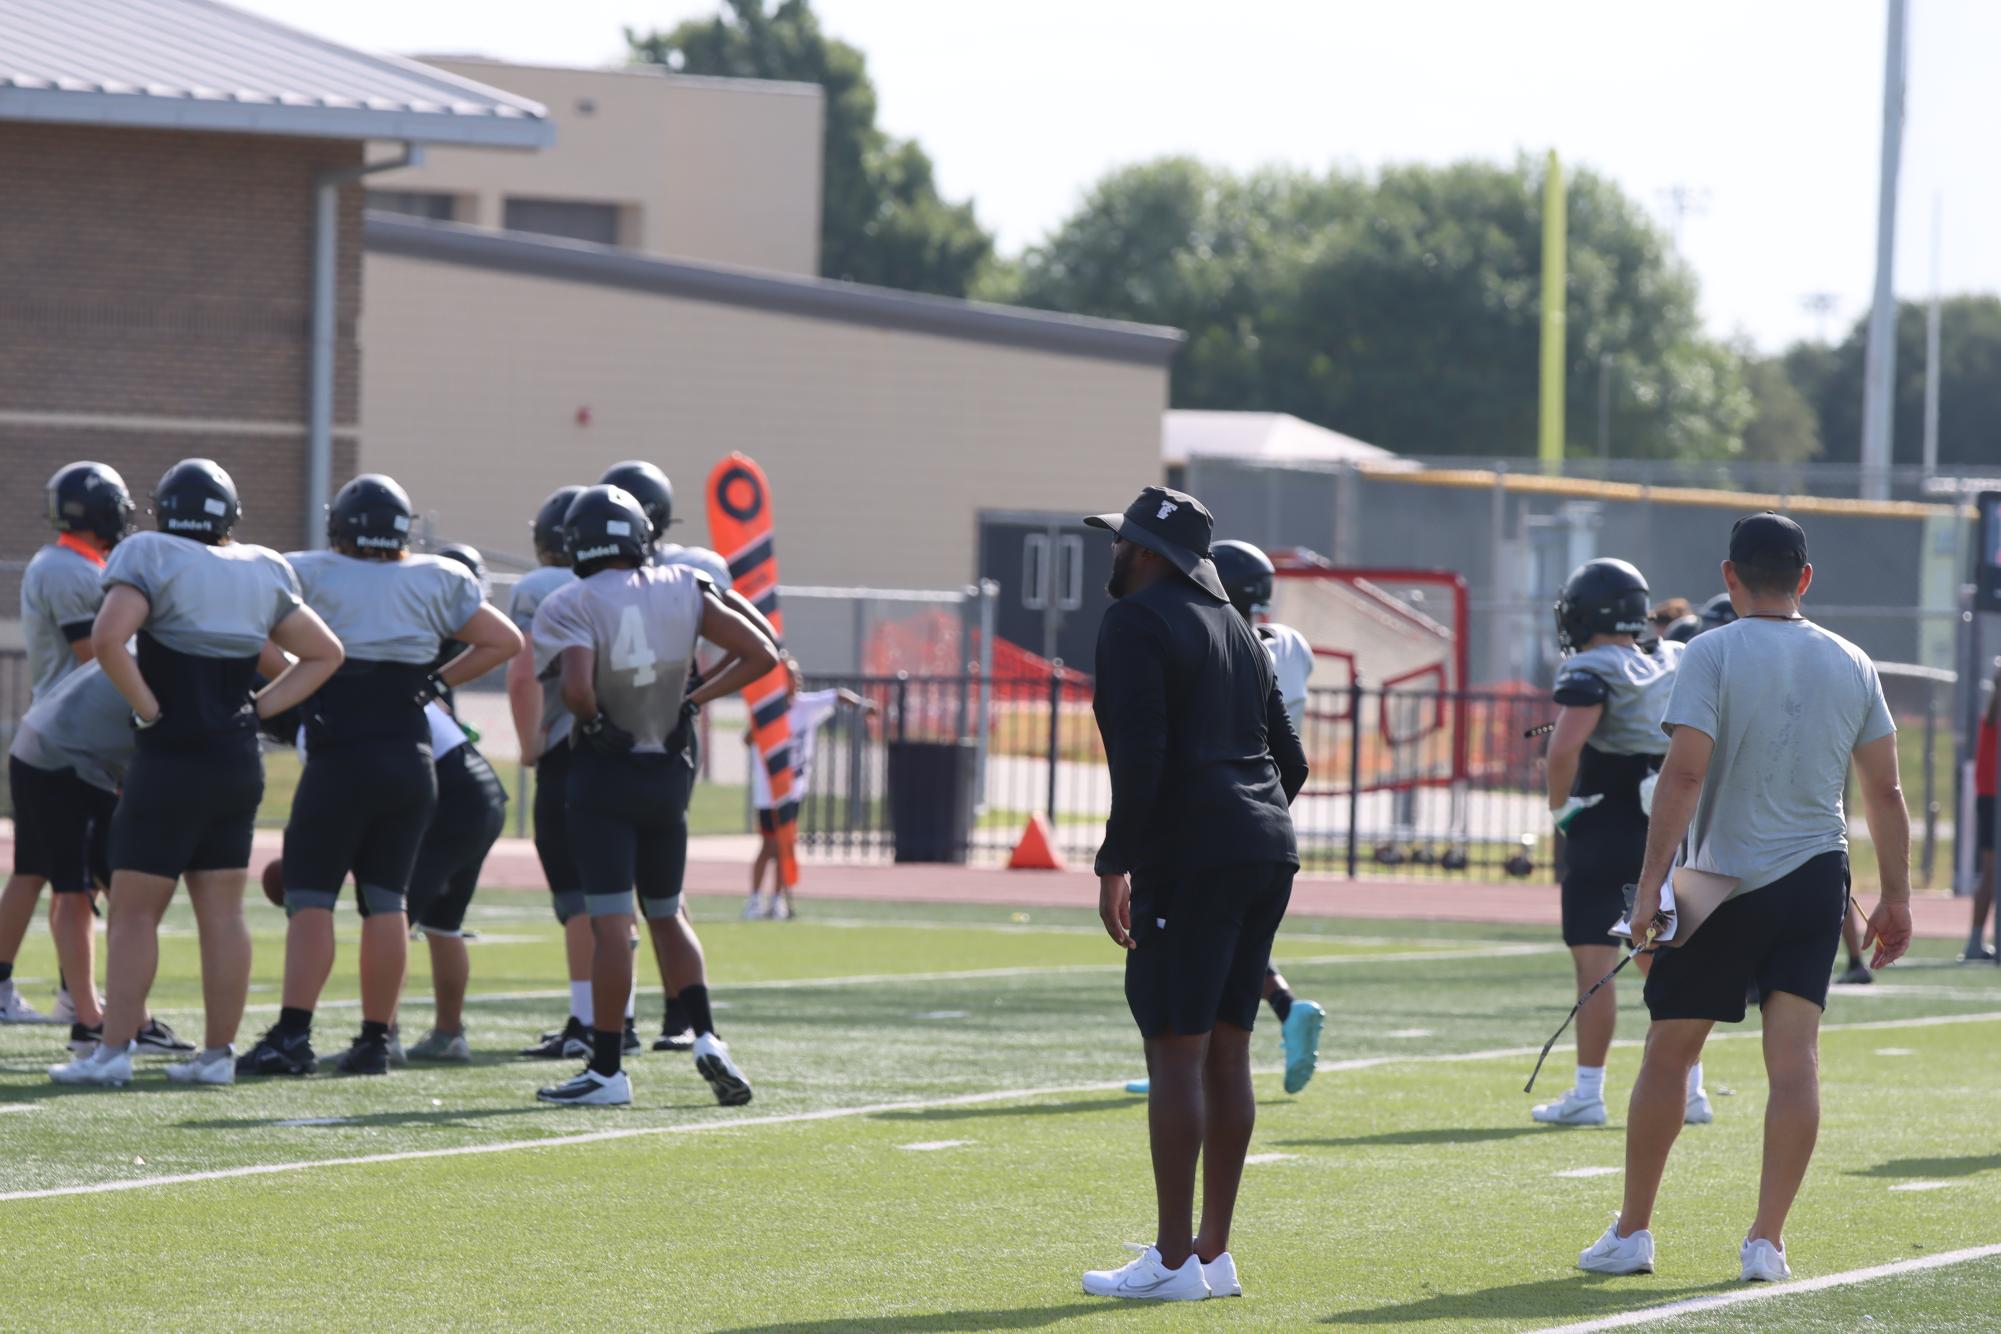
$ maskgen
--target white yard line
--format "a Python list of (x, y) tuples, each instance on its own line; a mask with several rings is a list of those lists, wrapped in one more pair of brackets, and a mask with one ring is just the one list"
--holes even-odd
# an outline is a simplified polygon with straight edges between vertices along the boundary
[(1990, 1244), (1811, 1278), (1771, 1284), (1746, 1285), (1743, 1289), (1642, 1308), (1612, 1316), (1541, 1329), (1534, 1334), (1580, 1334), (1649, 1324), (1687, 1314), (1843, 1287), (2000, 1256), (2001, 1244)]
[[(634, 1138), (847, 1119), (900, 1111), (912, 1111), (1123, 1090), (1123, 1083), (1094, 1083), (985, 1092), (947, 1097), (660, 1126), (622, 1128), (580, 1134), (341, 1158), (250, 1165), (204, 1172), (0, 1193), (0, 1203), (103, 1193), (330, 1168), (531, 1150)], [(1522, 1047), (1471, 1052), (1389, 1056), (1323, 1064), (1322, 1070), (1354, 1070), (1401, 1064), (1482, 1061), (1537, 1053), (1538, 1047)], [(1826, 1031), (1868, 1030), (2001, 1020), (2001, 1011), (1977, 1015), (1932, 1017), (1827, 1026)], [(1753, 1037), (1749, 1033), (1720, 1035), (1724, 1037)]]

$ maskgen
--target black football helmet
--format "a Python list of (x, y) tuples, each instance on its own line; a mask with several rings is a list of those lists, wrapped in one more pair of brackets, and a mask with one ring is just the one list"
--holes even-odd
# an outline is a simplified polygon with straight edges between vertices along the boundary
[(1700, 634), (1730, 624), (1739, 619), (1728, 593), (1724, 592), (1716, 595), (1705, 603), (1700, 613), (1699, 628), (1693, 633)]
[(651, 463), (634, 460), (613, 465), (600, 479), (600, 484), (622, 488), (638, 501), (650, 522), (656, 539), (663, 538), (673, 518), (673, 491), (671, 481), (661, 469)]
[(159, 530), (214, 544), (225, 538), (242, 515), (237, 490), (229, 474), (211, 459), (185, 459), (166, 470), (153, 492), (153, 510)]
[(1578, 652), (1595, 634), (1631, 634), (1637, 636), (1649, 631), (1649, 588), (1643, 575), (1631, 563), (1612, 558), (1598, 558), (1579, 566), (1566, 580), (1555, 607), (1558, 645), (1562, 653)]
[(135, 508), (128, 489), (117, 471), (100, 463), (86, 461), (69, 464), (53, 475), (46, 486), (50, 523), (59, 532), (92, 534), (111, 547), (130, 532)]
[(487, 576), (481, 554), (476, 548), (464, 543), (447, 543), (437, 548), (432, 554), (464, 565), (484, 587)]
[(1691, 614), (1678, 618), (1669, 624), (1662, 633), (1662, 639), (1686, 644), (1690, 640), (1700, 631), (1701, 623), (1699, 616)]
[(1268, 609), (1273, 596), (1275, 569), (1272, 562), (1261, 549), (1247, 542), (1236, 540), (1225, 540), (1212, 543), (1211, 557), (1229, 601), (1247, 619)]
[(531, 522), (533, 546), (538, 557), (554, 557), (567, 559), (567, 549), (563, 529), (563, 523), (570, 506), (585, 488), (574, 484), (558, 488), (548, 496), (538, 509)]
[(563, 527), (568, 541), (568, 552), (572, 566), (582, 574), (586, 566), (622, 557), (644, 564), (654, 538), (651, 523), (640, 502), (632, 494), (615, 485), (602, 484), (582, 489), (565, 516)]
[(338, 490), (328, 508), (327, 535), (331, 544), (348, 544), (364, 552), (399, 552), (407, 549), (414, 512), (406, 492), (394, 479), (382, 474), (361, 474)]

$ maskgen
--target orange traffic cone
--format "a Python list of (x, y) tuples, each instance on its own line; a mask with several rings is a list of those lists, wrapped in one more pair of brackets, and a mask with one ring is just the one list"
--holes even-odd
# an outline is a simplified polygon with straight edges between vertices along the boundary
[(1067, 869), (1062, 859), (1055, 851), (1048, 827), (1042, 814), (1031, 814), (1023, 834), (1014, 849), (1008, 863), (1009, 869), (1050, 870), (1062, 870)]

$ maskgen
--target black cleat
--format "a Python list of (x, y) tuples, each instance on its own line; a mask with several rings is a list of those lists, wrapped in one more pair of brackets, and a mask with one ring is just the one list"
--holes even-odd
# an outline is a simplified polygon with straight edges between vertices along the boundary
[(662, 1035), (653, 1042), (652, 1049), (656, 1051), (673, 1052), (688, 1052), (693, 1050), (695, 1042), (695, 1035), (691, 1027), (684, 1023), (678, 1030), (663, 1025)]
[(592, 1054), (590, 1030), (572, 1015), (561, 1031), (544, 1034), (538, 1042), (519, 1051), (520, 1056), (537, 1059), (573, 1059), (588, 1060)]
[(178, 1055), (192, 1055), (196, 1050), (195, 1044), (182, 1038), (165, 1023), (157, 1018), (150, 1018), (136, 1035), (137, 1052)]
[(274, 1027), (246, 1054), (238, 1058), (235, 1072), (240, 1076), (307, 1076), (317, 1072), (318, 1062), (308, 1034), (288, 1036), (281, 1033)]
[(86, 1025), (74, 1021), (70, 1026), (70, 1031), (67, 1047), (72, 1053), (81, 1055), (92, 1051), (100, 1042), (102, 1035), (102, 1025)]
[(644, 1048), (642, 1041), (637, 1033), (633, 1020), (629, 1018), (625, 1021), (623, 1036), (622, 1049), (623, 1055), (630, 1055), (642, 1052)]
[(387, 1075), (389, 1068), (389, 1054), (386, 1042), (357, 1038), (346, 1052), (335, 1060), (335, 1070), (344, 1075)]

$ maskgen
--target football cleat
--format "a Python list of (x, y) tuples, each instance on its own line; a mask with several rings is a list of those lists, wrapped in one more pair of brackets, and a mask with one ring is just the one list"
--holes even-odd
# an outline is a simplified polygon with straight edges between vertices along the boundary
[(136, 1035), (137, 1051), (141, 1053), (180, 1055), (190, 1055), (196, 1051), (194, 1044), (182, 1038), (164, 1022), (156, 1018), (149, 1018)]
[(240, 1076), (307, 1076), (317, 1072), (318, 1062), (307, 1033), (287, 1037), (274, 1027), (246, 1054), (236, 1060), (236, 1073)]
[(131, 1053), (128, 1047), (108, 1047), (100, 1043), (67, 1064), (49, 1067), (48, 1074), (54, 1082), (67, 1085), (89, 1085), (105, 1087), (120, 1087), (130, 1082), (132, 1077)]
[(448, 1034), (433, 1028), (420, 1041), (408, 1048), (407, 1055), (409, 1060), (428, 1062), (469, 1063), (471, 1059), (470, 1047), (464, 1033)]
[(572, 1015), (560, 1031), (543, 1034), (537, 1042), (520, 1050), (520, 1056), (537, 1059), (589, 1059), (592, 1054), (590, 1029)]
[(751, 1086), (731, 1058), (728, 1047), (711, 1032), (697, 1037), (693, 1049), (696, 1069), (710, 1085), (720, 1106), (739, 1106), (749, 1104), (753, 1097)]
[(57, 1022), (50, 1017), (44, 1015), (23, 998), (14, 984), (10, 981), (0, 984), (0, 1024), (41, 1024)]
[(549, 1103), (585, 1106), (623, 1106), (631, 1103), (631, 1086), (628, 1074), (621, 1070), (610, 1076), (601, 1075), (587, 1067), (581, 1073), (559, 1085), (538, 1090), (537, 1099)]

